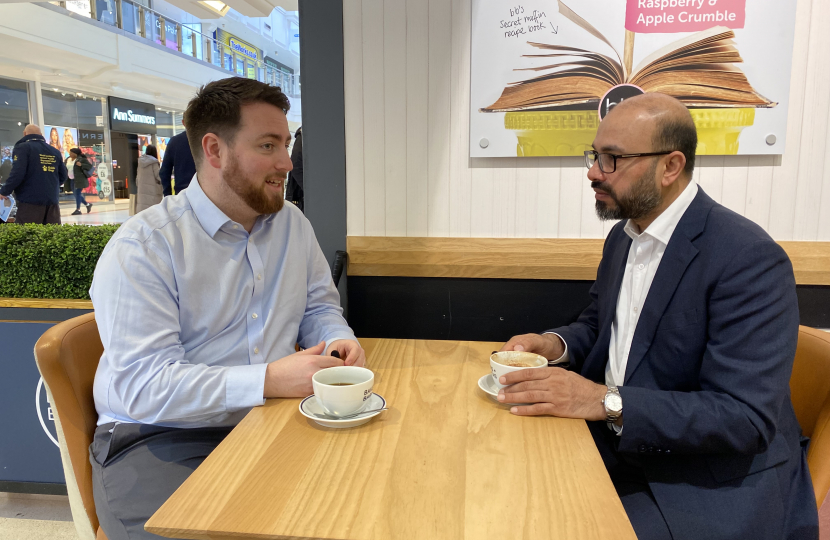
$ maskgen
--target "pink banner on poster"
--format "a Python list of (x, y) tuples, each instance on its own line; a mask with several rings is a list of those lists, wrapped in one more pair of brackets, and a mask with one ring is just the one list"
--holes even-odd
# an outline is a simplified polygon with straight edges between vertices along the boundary
[(732, 29), (744, 28), (746, 0), (627, 0), (625, 28), (636, 33), (676, 33), (702, 31), (717, 26), (723, 26)]

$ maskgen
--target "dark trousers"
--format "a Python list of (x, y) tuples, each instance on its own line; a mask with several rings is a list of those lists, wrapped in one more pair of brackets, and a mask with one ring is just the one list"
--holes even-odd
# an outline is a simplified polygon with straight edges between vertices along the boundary
[(77, 188), (73, 190), (76, 202), (76, 211), (80, 209), (81, 204), (86, 205), (88, 204), (82, 192), (83, 188)]
[(61, 224), (60, 209), (58, 205), (50, 205), (44, 206), (25, 203), (17, 201), (17, 211), (15, 217), (15, 223), (20, 224), (34, 223), (39, 224)]
[(93, 483), (93, 495), (100, 524), (109, 540), (146, 540), (163, 538), (144, 531), (144, 524), (219, 444), (230, 432), (232, 428), (179, 429), (139, 424), (119, 424), (111, 423), (97, 427), (90, 449)]
[(643, 540), (671, 540), (672, 536), (662, 513), (657, 505), (644, 474), (635, 459), (624, 456), (610, 450), (616, 446), (615, 439), (617, 435), (602, 422), (589, 422), (587, 423), (608, 471), (610, 477), (638, 539)]

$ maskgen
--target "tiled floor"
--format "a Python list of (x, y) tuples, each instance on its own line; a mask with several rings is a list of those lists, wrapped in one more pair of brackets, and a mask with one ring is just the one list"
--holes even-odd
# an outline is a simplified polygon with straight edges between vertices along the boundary
[(119, 199), (114, 203), (97, 203), (93, 197), (90, 201), (94, 206), (89, 214), (83, 206), (81, 210), (81, 215), (75, 216), (71, 215), (75, 209), (74, 204), (61, 204), (61, 218), (62, 224), (75, 224), (90, 225), (113, 224), (122, 223), (130, 217), (128, 209), (129, 205), (128, 200), (123, 199)]
[(0, 539), (5, 540), (77, 540), (77, 536), (74, 526), (69, 506), (68, 497), (53, 495), (36, 495), (9, 493), (0, 493)]

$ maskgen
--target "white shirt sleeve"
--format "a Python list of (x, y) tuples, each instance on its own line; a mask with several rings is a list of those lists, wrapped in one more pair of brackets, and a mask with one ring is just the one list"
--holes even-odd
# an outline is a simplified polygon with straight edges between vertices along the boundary
[(564, 353), (558, 359), (554, 360), (549, 360), (549, 365), (566, 364), (570, 362), (568, 350), (568, 346), (565, 340), (558, 334), (554, 332), (546, 332), (542, 335), (549, 334), (557, 335), (564, 345)]

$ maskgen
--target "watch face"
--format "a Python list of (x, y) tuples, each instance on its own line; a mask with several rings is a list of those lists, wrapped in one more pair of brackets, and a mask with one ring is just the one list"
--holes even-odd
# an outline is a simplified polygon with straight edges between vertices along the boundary
[(618, 412), (622, 410), (622, 401), (620, 396), (616, 394), (610, 393), (606, 395), (605, 404), (607, 410), (615, 412)]

